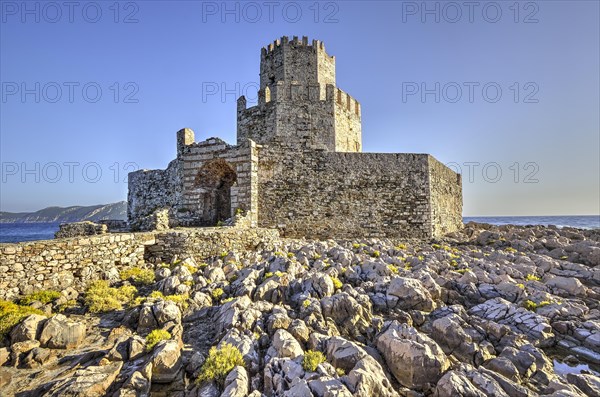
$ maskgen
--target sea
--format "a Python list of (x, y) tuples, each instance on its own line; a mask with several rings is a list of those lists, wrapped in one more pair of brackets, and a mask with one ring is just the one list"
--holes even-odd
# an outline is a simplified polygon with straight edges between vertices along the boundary
[[(585, 229), (600, 229), (600, 215), (594, 215), (592, 216), (529, 216), (507, 217), (464, 217), (463, 220), (466, 224), (471, 221), (499, 225), (505, 225), (509, 224), (518, 225), (554, 225), (558, 227), (573, 227)], [(59, 223), (0, 223), (0, 243), (10, 243), (26, 241), (53, 239), (55, 233), (59, 228)]]

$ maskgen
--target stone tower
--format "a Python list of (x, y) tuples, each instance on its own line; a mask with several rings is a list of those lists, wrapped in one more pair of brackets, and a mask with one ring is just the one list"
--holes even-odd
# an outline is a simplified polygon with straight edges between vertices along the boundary
[(307, 37), (290, 39), (283, 37), (261, 50), (260, 75), (260, 86), (257, 106), (246, 108), (246, 100), (243, 96), (238, 99), (237, 116), (237, 134), (238, 144), (249, 138), (260, 144), (280, 143), (293, 146), (297, 145), (334, 152), (361, 152), (361, 113), (360, 104), (348, 94), (336, 87), (335, 72), (335, 57), (327, 55), (323, 42), (314, 39), (310, 45)]

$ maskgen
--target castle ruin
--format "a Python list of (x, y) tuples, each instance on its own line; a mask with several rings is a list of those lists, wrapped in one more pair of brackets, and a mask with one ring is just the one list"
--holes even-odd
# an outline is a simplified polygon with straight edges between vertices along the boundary
[(433, 238), (462, 228), (462, 196), (461, 177), (428, 154), (384, 153), (362, 153), (361, 132), (361, 108), (360, 103), (336, 86), (335, 57), (327, 55), (323, 41), (283, 37), (261, 50), (260, 83), (257, 106), (248, 107), (244, 96), (237, 100), (237, 145), (230, 145), (217, 137), (196, 142), (194, 132), (188, 128), (177, 131), (177, 158), (164, 170), (141, 170), (129, 174), (128, 217), (132, 230), (146, 230), (184, 226), (215, 226), (232, 217), (242, 220), (245, 225), (279, 229), (283, 236), (314, 238), (399, 237)]

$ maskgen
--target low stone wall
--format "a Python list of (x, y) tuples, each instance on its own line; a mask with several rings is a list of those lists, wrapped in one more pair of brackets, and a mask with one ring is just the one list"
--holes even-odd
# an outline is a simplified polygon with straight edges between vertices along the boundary
[(200, 260), (207, 257), (217, 255), (226, 250), (245, 250), (263, 247), (270, 248), (279, 240), (279, 233), (275, 230), (252, 228), (225, 227), (221, 228), (175, 229), (159, 232), (133, 233), (111, 233), (93, 236), (4, 244), (0, 244), (0, 299), (9, 299), (41, 289), (62, 289), (72, 286), (81, 291), (90, 280), (99, 279), (117, 279), (121, 270), (131, 266), (170, 261), (174, 255), (184, 256), (191, 255)]
[(176, 255), (180, 257), (191, 255), (196, 259), (201, 259), (219, 255), (224, 251), (240, 251), (260, 249), (272, 249), (280, 240), (279, 232), (275, 229), (253, 228), (224, 227), (222, 228), (178, 229), (155, 233), (156, 243), (147, 248), (146, 261), (155, 263), (168, 262)]

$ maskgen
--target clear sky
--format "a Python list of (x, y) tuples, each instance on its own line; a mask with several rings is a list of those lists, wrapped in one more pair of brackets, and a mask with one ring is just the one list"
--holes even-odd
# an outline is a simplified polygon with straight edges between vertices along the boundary
[(464, 216), (600, 214), (600, 108), (599, 1), (478, 2), (334, 1), (281, 2), (121, 1), (71, 2), (1, 1), (0, 78), (2, 85), (0, 132), (2, 174), (0, 204), (1, 211), (30, 211), (53, 205), (88, 205), (126, 200), (126, 172), (138, 168), (164, 168), (175, 156), (175, 132), (184, 126), (194, 129), (197, 141), (216, 135), (234, 144), (236, 99), (241, 93), (255, 99), (261, 47), (283, 35), (324, 40), (328, 53), (337, 57), (337, 85), (362, 103), (363, 147), (366, 152), (426, 152), (463, 173)]

